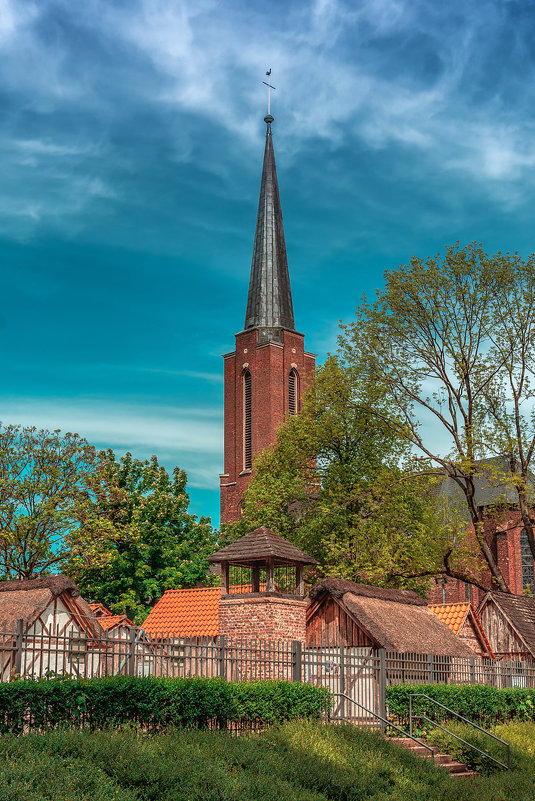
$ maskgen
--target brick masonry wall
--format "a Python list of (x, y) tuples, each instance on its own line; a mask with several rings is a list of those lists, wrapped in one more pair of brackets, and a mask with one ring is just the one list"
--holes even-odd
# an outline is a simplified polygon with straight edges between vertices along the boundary
[(301, 641), (304, 645), (306, 637), (306, 611), (309, 601), (302, 599), (292, 599), (274, 596), (258, 596), (245, 598), (237, 596), (229, 596), (220, 600), (219, 605), (219, 633), (230, 637), (257, 640), (284, 641)]
[[(485, 537), (498, 563), (500, 569), (512, 593), (520, 595), (523, 593), (520, 546), (520, 535), (523, 525), (518, 513), (507, 512), (504, 516), (499, 519), (486, 521), (485, 530)], [(445, 603), (462, 602), (466, 601), (465, 586), (463, 582), (453, 579), (448, 579), (445, 586)], [(442, 585), (433, 583), (427, 596), (430, 603), (443, 603)], [(483, 564), (483, 559), (480, 577), (481, 582), (487, 589), (496, 589), (489, 570)], [(470, 600), (475, 609), (480, 604), (486, 592), (472, 585), (470, 591)]]
[(251, 470), (244, 470), (243, 413), (243, 373), (246, 368), (251, 372), (252, 449), (253, 459), (276, 440), (276, 429), (282, 424), (288, 415), (289, 375), (293, 367), (297, 370), (299, 377), (299, 402), (314, 376), (315, 355), (304, 351), (304, 336), (296, 332), (283, 331), (283, 344), (258, 344), (258, 329), (253, 329), (236, 334), (236, 351), (225, 356), (224, 401), (224, 473), (220, 476), (221, 524), (237, 520), (241, 515), (241, 499), (251, 478)]

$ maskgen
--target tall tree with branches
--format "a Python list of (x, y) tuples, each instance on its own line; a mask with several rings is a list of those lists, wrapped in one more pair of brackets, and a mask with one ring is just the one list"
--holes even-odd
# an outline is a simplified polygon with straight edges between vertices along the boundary
[[(486, 513), (476, 502), (476, 484), (483, 471), (481, 460), (493, 454), (506, 455), (512, 469), (496, 481), (509, 481), (516, 489), (521, 513), (535, 556), (535, 542), (528, 495), (528, 476), (535, 440), (531, 379), (533, 366), (535, 275), (533, 257), (524, 263), (517, 255), (487, 255), (478, 244), (463, 248), (456, 246), (448, 249), (442, 258), (418, 259), (385, 274), (385, 286), (373, 303), (363, 302), (357, 310), (357, 320), (343, 327), (340, 342), (341, 354), (353, 375), (353, 382), (365, 382), (377, 396), (368, 409), (414, 449), (415, 472), (419, 463), (436, 466), (457, 485), (465, 500), (479, 550), (497, 588), (506, 593), (509, 589), (485, 536)], [(444, 574), (478, 584), (477, 578), (456, 566), (454, 547), (444, 554)], [(442, 449), (437, 444), (444, 434), (448, 445)]]

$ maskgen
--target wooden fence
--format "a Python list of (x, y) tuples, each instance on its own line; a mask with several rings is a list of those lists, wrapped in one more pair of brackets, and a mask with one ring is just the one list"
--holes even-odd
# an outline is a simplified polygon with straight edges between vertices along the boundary
[(163, 634), (150, 636), (140, 628), (132, 628), (118, 636), (108, 631), (97, 637), (76, 630), (27, 628), (21, 619), (13, 628), (0, 630), (0, 681), (9, 681), (21, 677), (32, 679), (65, 676), (92, 678), (116, 675), (149, 676), (202, 676), (238, 680), (280, 679), (306, 682), (328, 687), (335, 697), (333, 716), (365, 723), (373, 723), (373, 713), (385, 714), (386, 686), (406, 682), (413, 683), (484, 684), (499, 687), (535, 687), (535, 663), (526, 661), (497, 661), (476, 656), (462, 657), (395, 653), (363, 647), (305, 647), (298, 641), (265, 642), (225, 637), (182, 637)]

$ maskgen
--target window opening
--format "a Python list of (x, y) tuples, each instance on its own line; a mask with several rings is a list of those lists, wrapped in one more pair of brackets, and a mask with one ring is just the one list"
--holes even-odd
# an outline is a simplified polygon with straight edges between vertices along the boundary
[(522, 529), (520, 537), (521, 562), (522, 582), (523, 589), (528, 589), (531, 594), (535, 596), (535, 578), (534, 561), (529, 544), (526, 530)]
[(289, 375), (289, 413), (293, 415), (297, 414), (298, 410), (298, 372), (293, 367)]
[(243, 433), (244, 437), (243, 458), (243, 465), (245, 470), (252, 470), (252, 423), (251, 404), (252, 406), (251, 375), (248, 369), (244, 371), (243, 378), (243, 406), (244, 410)]

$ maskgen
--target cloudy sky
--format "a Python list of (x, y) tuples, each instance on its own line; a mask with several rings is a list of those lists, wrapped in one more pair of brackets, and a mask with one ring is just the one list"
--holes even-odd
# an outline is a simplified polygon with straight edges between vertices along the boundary
[(243, 325), (263, 148), (266, 68), (272, 67), (274, 138), (297, 327), (306, 334), (306, 347), (323, 357), (335, 347), (338, 319), (349, 320), (361, 295), (381, 286), (383, 271), (405, 262), (414, 254), (426, 257), (455, 242), (481, 241), (488, 251), (535, 251), (535, 3), (530, 0), (353, 0), (281, 1), (235, 0), (0, 0), (0, 230), (2, 370), (0, 420), (77, 431), (95, 444), (145, 457), (155, 452), (168, 467), (178, 464), (189, 472), (193, 512), (218, 518), (218, 474), (222, 469), (222, 353), (233, 349), (233, 336)]

